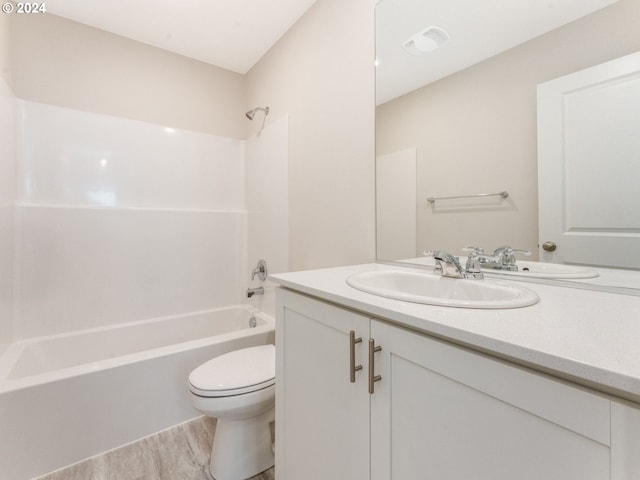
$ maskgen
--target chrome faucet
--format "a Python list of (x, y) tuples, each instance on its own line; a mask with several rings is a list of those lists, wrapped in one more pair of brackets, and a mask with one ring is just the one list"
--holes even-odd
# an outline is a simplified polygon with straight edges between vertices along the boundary
[[(251, 277), (252, 282), (257, 275), (260, 281), (265, 281), (267, 277), (268, 273), (267, 264), (264, 259), (260, 259), (257, 264), (257, 266), (252, 270)], [(248, 299), (255, 295), (264, 295), (264, 287), (260, 286), (260, 287), (251, 288), (247, 288), (246, 294)]]
[(462, 267), (458, 258), (450, 253), (440, 250), (433, 251), (425, 251), (424, 256), (433, 256), (436, 263), (434, 269), (434, 273), (445, 277), (471, 279), (484, 279), (483, 274), (481, 271), (480, 266), (476, 259), (468, 259), (465, 268)]
[(517, 271), (516, 260), (515, 254), (521, 254), (526, 256), (530, 256), (531, 252), (527, 250), (514, 249), (509, 246), (502, 246), (493, 251), (493, 255), (496, 259), (498, 263), (502, 266), (502, 269), (513, 271)]
[(466, 247), (462, 250), (469, 251), (469, 259), (473, 258), (477, 259), (480, 267), (498, 270), (517, 271), (516, 259), (515, 254), (521, 254), (527, 256), (531, 255), (531, 251), (515, 249), (509, 246), (502, 246), (493, 251), (492, 255), (485, 255), (484, 250), (480, 247)]
[(484, 273), (483, 275), (480, 262), (483, 255), (479, 254), (470, 254), (467, 259), (465, 270), (465, 278), (471, 278), (480, 280), (484, 278)]

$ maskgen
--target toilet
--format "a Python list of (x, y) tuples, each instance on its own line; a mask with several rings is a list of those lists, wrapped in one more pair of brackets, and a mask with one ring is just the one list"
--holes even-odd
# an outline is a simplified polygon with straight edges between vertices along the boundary
[(275, 391), (275, 345), (264, 345), (234, 351), (215, 358), (194, 369), (189, 376), (190, 397), (195, 408), (206, 415), (217, 419), (210, 464), (210, 473), (215, 480), (245, 480), (275, 465), (272, 446), (270, 424), (274, 421)]

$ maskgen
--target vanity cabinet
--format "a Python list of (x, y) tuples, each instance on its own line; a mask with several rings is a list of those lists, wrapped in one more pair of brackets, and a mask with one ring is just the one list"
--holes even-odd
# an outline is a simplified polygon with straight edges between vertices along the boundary
[[(640, 478), (640, 411), (637, 406), (410, 330), (403, 327), (284, 289), (279, 289), (277, 307), (276, 479), (281, 480), (315, 479), (374, 480), (450, 479), (499, 480), (557, 479), (562, 480), (636, 480)], [(352, 383), (351, 368), (360, 366)], [(376, 380), (370, 389), (369, 377)]]
[[(369, 321), (367, 317), (286, 291), (279, 289), (277, 296), (277, 316), (280, 326), (276, 334), (276, 474), (278, 479), (301, 480), (319, 479), (369, 480), (370, 397), (363, 385), (363, 370), (356, 372), (357, 382), (350, 383), (348, 363), (350, 351), (349, 334), (354, 331), (363, 338), (368, 338)], [(359, 362), (364, 352), (363, 342), (355, 345)]]

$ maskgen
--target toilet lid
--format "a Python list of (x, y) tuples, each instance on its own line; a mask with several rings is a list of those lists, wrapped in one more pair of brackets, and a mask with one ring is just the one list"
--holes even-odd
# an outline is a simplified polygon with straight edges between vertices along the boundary
[(217, 357), (194, 369), (189, 376), (189, 381), (193, 392), (202, 396), (227, 396), (250, 392), (264, 388), (275, 383), (275, 345), (263, 345), (230, 352)]

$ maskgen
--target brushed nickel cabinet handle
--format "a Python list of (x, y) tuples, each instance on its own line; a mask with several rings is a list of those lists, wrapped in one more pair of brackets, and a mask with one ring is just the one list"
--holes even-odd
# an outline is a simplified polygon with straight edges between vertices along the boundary
[(355, 379), (356, 372), (363, 369), (362, 365), (356, 365), (355, 352), (355, 348), (356, 344), (361, 343), (362, 339), (361, 337), (355, 338), (355, 331), (351, 330), (349, 333), (349, 340), (350, 344), (349, 348), (350, 356), (350, 383), (355, 383), (356, 377)]
[(368, 390), (369, 394), (374, 394), (374, 386), (375, 382), (380, 381), (382, 377), (379, 375), (375, 375), (375, 365), (374, 354), (382, 350), (382, 346), (375, 346), (375, 341), (372, 337), (369, 340), (369, 369), (368, 386)]

